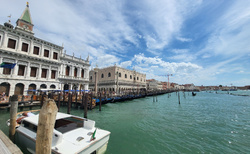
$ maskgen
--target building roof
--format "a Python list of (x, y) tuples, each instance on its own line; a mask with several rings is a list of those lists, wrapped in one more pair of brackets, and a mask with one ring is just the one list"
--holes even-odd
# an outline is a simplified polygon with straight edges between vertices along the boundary
[(28, 1), (26, 7), (24, 11), (19, 19), (27, 22), (28, 23), (32, 24), (33, 26), (32, 19), (30, 13), (29, 6)]

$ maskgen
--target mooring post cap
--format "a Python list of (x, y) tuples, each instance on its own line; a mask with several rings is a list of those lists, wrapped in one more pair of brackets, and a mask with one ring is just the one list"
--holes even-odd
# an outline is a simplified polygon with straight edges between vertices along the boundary
[(10, 100), (13, 101), (18, 101), (18, 95), (14, 95), (10, 97)]

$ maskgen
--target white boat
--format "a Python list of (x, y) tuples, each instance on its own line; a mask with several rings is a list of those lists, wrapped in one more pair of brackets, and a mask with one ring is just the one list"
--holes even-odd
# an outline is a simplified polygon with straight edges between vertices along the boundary
[[(94, 121), (76, 116), (58, 112), (56, 118), (55, 126), (53, 131), (52, 142), (52, 153), (71, 154), (75, 153), (88, 154), (96, 154), (105, 153), (110, 136), (110, 132), (105, 130), (100, 129), (95, 127), (95, 121)], [(16, 128), (16, 138), (18, 143), (23, 147), (27, 148), (28, 152), (35, 153), (36, 141), (36, 134), (38, 123), (39, 114), (33, 116), (22, 119), (20, 126)]]

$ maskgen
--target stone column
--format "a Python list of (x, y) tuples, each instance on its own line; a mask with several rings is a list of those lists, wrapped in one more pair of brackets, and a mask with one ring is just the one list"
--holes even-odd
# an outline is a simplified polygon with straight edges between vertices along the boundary
[(71, 82), (69, 85), (69, 90), (72, 90), (73, 84)]
[(63, 64), (62, 69), (62, 75), (65, 76), (66, 74), (66, 66), (67, 65)]
[[(3, 71), (3, 68), (1, 66), (0, 68), (0, 72), (2, 75)], [(2, 63), (3, 59), (4, 58), (0, 57), (0, 65)]]
[(30, 45), (28, 52), (29, 55), (33, 54), (34, 47), (33, 46), (33, 40), (31, 40)]
[(88, 84), (84, 84), (84, 90), (88, 90)]
[(29, 78), (30, 77), (30, 73), (31, 69), (30, 66), (30, 62), (28, 62), (28, 64), (25, 70), (25, 78)]
[(28, 88), (30, 83), (25, 83), (24, 86), (24, 90), (23, 95), (24, 95), (28, 94), (27, 90), (28, 92)]
[(16, 83), (12, 83), (11, 85), (10, 83), (10, 87), (9, 96), (10, 96), (14, 95), (15, 87)]
[[(56, 71), (55, 79), (58, 80), (60, 74), (58, 73), (61, 71)], [(61, 70), (59, 68), (58, 66), (58, 70)]]
[(49, 53), (49, 59), (53, 59), (53, 48), (51, 46)]
[(78, 67), (77, 70), (77, 77), (80, 78), (81, 76), (81, 67)]
[(49, 66), (48, 73), (47, 80), (50, 79), (51, 79), (51, 66)]
[(19, 37), (17, 45), (18, 49), (17, 47), (16, 51), (21, 51), (22, 46), (21, 37)]
[(41, 48), (41, 52), (39, 52), (39, 57), (43, 57), (44, 51), (44, 45), (42, 44)]
[(12, 75), (13, 77), (17, 77), (19, 67), (18, 62), (18, 60), (15, 60), (16, 65), (15, 66), (13, 69)]
[(84, 69), (84, 78), (87, 79), (89, 78), (89, 70), (88, 69)]
[(8, 39), (7, 34), (8, 33), (4, 32), (3, 39), (3, 43), (2, 43), (4, 48), (7, 48)]
[(40, 67), (42, 67), (41, 64), (39, 64), (38, 73), (37, 79), (41, 79), (42, 68)]
[(97, 89), (98, 89), (97, 85), (98, 81), (97, 80), (98, 72), (96, 71), (94, 72), (95, 78), (95, 93), (97, 93)]
[(71, 66), (70, 65), (70, 69), (69, 76), (72, 77), (73, 77), (73, 68), (75, 67)]

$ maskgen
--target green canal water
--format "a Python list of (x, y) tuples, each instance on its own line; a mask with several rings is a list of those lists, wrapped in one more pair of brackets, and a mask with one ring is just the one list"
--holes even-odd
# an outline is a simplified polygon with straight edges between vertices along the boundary
[[(134, 100), (103, 105), (101, 113), (97, 108), (88, 112), (88, 118), (96, 121), (96, 127), (111, 131), (111, 135), (106, 154), (137, 154), (174, 153), (250, 153), (250, 96), (236, 96), (227, 94), (227, 92), (218, 92), (217, 94), (213, 92), (199, 92), (196, 96), (192, 96), (189, 92), (180, 92), (180, 105), (176, 93), (161, 95), (157, 95), (157, 102), (153, 102), (153, 97), (148, 97)], [(8, 111), (0, 111), (0, 128), (4, 133), (8, 134), (8, 128), (4, 123), (9, 117)], [(83, 117), (83, 110), (72, 109), (71, 114)], [(237, 91), (229, 93), (250, 95), (250, 91)], [(61, 108), (61, 112), (66, 112), (67, 108)]]

